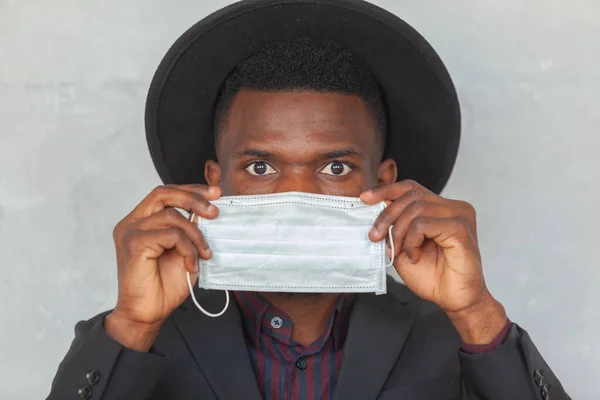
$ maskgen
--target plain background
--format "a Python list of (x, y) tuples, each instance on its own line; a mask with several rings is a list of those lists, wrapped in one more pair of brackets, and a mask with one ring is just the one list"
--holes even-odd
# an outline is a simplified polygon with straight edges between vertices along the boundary
[[(143, 114), (146, 91), (157, 64), (174, 40), (196, 21), (230, 2), (199, 0), (156, 1), (0, 0), (0, 269), (0, 323), (0, 400), (27, 400), (45, 398), (57, 366), (72, 339), (74, 323), (115, 305), (117, 276), (111, 230), (159, 181), (151, 162), (144, 139)], [(456, 169), (443, 195), (472, 202), (478, 210), (480, 239), (487, 281), (492, 293), (505, 305), (512, 320), (524, 326), (574, 399), (600, 399), (600, 266), (599, 238), (600, 174), (600, 2), (596, 0), (455, 0), (389, 0), (376, 2), (407, 20), (431, 42), (445, 61), (458, 88), (464, 115), (464, 133)]]

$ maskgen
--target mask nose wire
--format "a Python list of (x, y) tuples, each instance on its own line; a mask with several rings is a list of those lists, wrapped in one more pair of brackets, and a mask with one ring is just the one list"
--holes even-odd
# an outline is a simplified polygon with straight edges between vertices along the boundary
[[(223, 315), (228, 308), (230, 300), (229, 291), (225, 290), (226, 300), (224, 308), (220, 312), (216, 313), (211, 313), (204, 309), (199, 303), (195, 297), (193, 285), (191, 281), (191, 277), (190, 273), (186, 271), (187, 277), (187, 281), (191, 297), (196, 307), (204, 314), (209, 317), (215, 318)], [(194, 221), (195, 215), (194, 213), (190, 213), (189, 221), (192, 222)], [(199, 280), (199, 275), (198, 278)]]

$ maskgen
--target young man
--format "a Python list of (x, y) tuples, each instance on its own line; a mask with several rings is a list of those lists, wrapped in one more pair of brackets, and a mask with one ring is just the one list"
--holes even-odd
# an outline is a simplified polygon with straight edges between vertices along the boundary
[[(467, 203), (439, 197), (456, 157), (460, 124), (457, 99), (450, 79), (432, 49), (411, 29), (395, 17), (365, 2), (345, 0), (307, 1), (249, 1), (231, 6), (200, 22), (177, 42), (159, 69), (149, 95), (147, 119), (148, 139), (155, 164), (166, 185), (154, 189), (114, 230), (118, 266), (119, 294), (115, 309), (77, 325), (75, 339), (57, 374), (49, 398), (116, 399), (508, 399), (569, 399), (525, 331), (509, 321), (501, 304), (488, 292), (483, 275), (473, 207)], [(186, 209), (207, 220), (219, 219), (219, 209), (210, 203), (220, 197), (294, 192), (357, 197), (367, 204), (388, 203), (376, 220), (368, 238), (374, 242), (384, 241), (391, 227), (393, 243), (388, 253), (406, 286), (388, 280), (386, 294), (234, 292), (229, 309), (219, 318), (208, 318), (192, 305), (185, 273), (198, 277), (198, 258), (209, 261), (213, 254), (199, 228), (174, 209)], [(199, 302), (213, 312), (223, 306), (223, 292), (194, 290)], [(344, 238), (344, 230), (332, 233)]]

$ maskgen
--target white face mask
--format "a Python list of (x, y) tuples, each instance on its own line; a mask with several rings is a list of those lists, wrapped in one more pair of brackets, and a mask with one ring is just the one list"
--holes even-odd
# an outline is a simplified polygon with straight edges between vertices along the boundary
[[(377, 217), (385, 207), (385, 202), (370, 207), (357, 198), (297, 193), (281, 193), (268, 195), (223, 197), (212, 203), (219, 208), (219, 216), (212, 220), (199, 218), (198, 225), (214, 254), (209, 261), (200, 260), (199, 288), (241, 291), (316, 293), (349, 293), (370, 292), (383, 295), (386, 291), (386, 268), (385, 241), (374, 243), (367, 237)], [(229, 303), (228, 291), (225, 308), (220, 313), (212, 314), (203, 309), (194, 297), (192, 284), (188, 273), (188, 282), (193, 300), (201, 311), (210, 316), (219, 316), (224, 313)]]

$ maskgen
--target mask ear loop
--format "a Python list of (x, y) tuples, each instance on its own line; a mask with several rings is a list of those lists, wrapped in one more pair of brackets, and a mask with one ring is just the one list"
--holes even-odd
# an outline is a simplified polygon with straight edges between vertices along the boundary
[[(190, 273), (186, 271), (187, 277), (187, 281), (191, 297), (194, 303), (199, 310), (207, 316), (214, 318), (222, 316), (228, 308), (230, 300), (229, 291), (225, 290), (226, 300), (225, 305), (221, 312), (215, 313), (211, 313), (206, 310), (200, 305), (195, 297), (194, 292), (193, 285), (191, 281), (191, 277)], [(195, 215), (194, 213), (191, 213), (189, 219), (190, 222), (193, 222)]]
[[(392, 254), (390, 261), (386, 266), (387, 267), (393, 267), (394, 262), (395, 258), (395, 249), (393, 240), (392, 231), (393, 225), (391, 225), (388, 230), (388, 237), (391, 249), (391, 256)], [(384, 209), (385, 208), (387, 207), (387, 203), (383, 202)]]
[(395, 249), (392, 235), (392, 231), (393, 225), (391, 225), (388, 230), (388, 236), (391, 249), (391, 258), (390, 262), (386, 265), (386, 267), (390, 267), (394, 266), (395, 253)]

